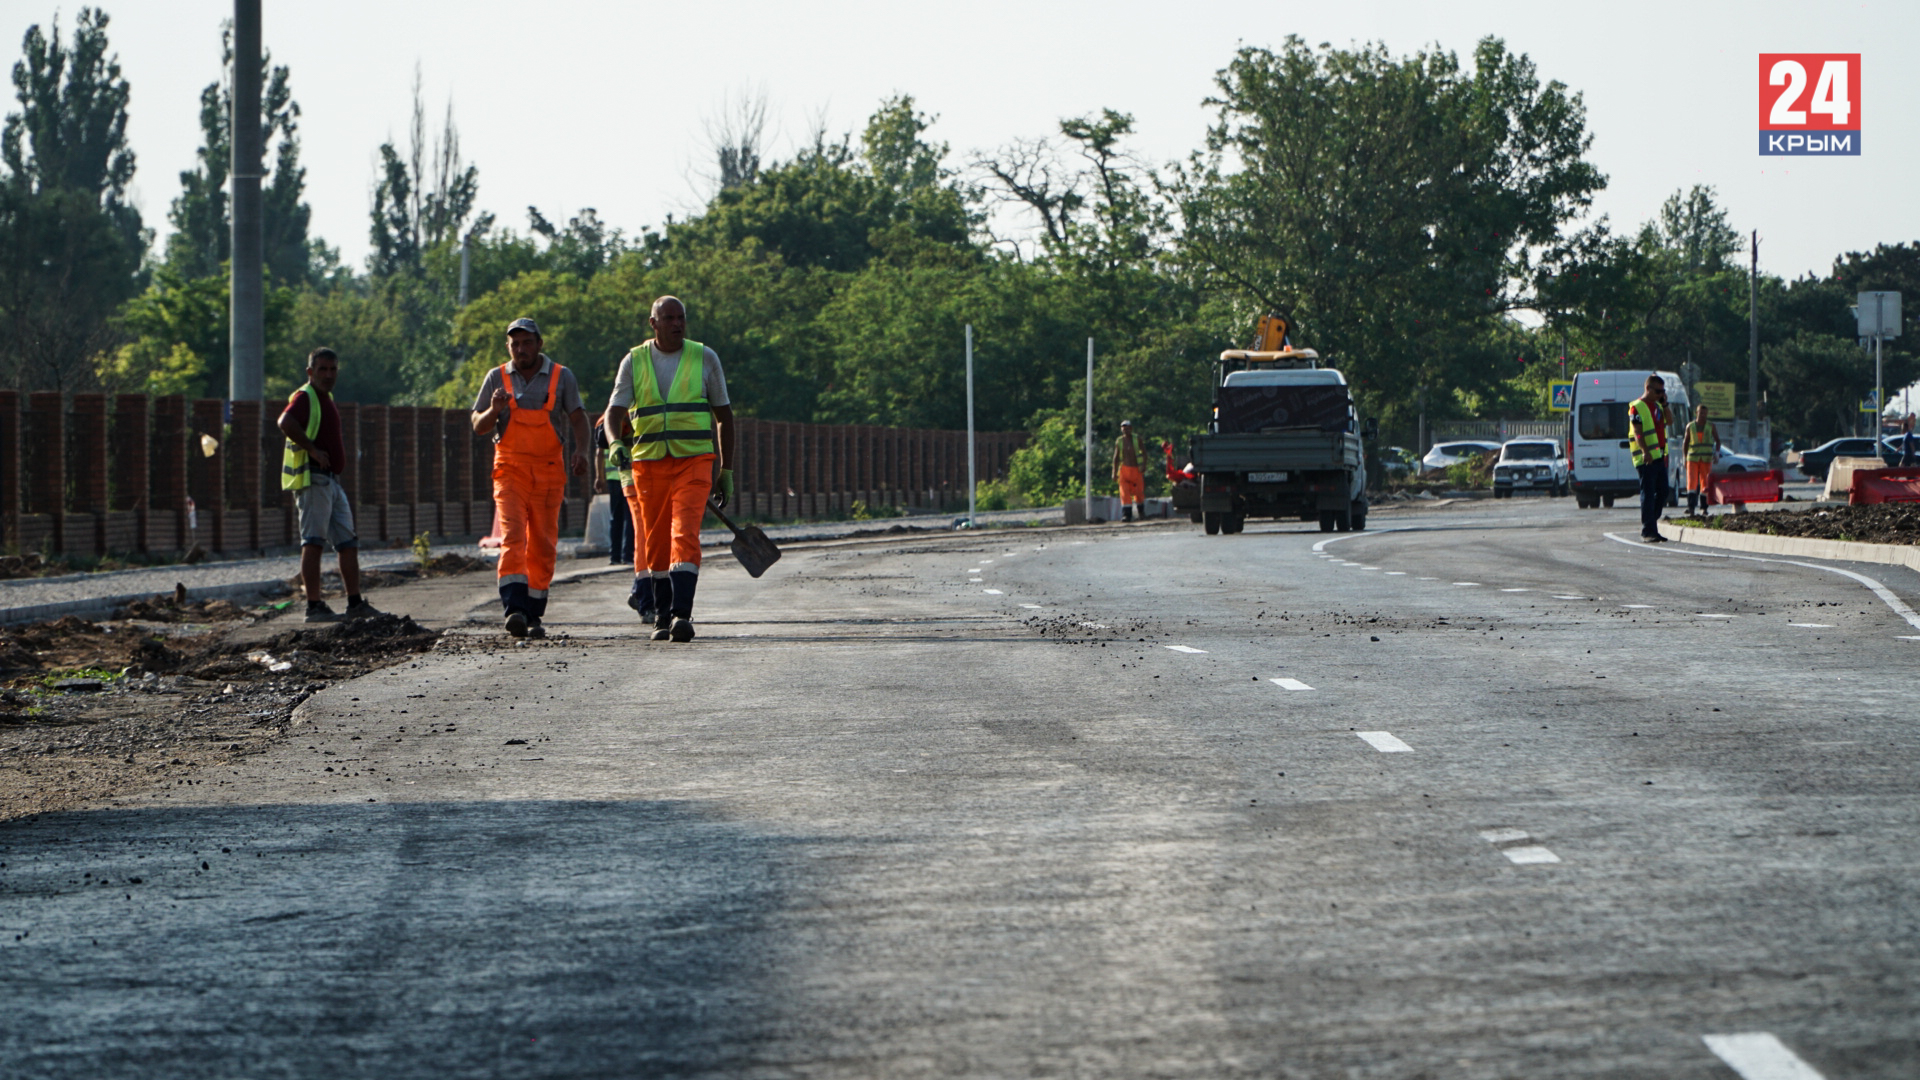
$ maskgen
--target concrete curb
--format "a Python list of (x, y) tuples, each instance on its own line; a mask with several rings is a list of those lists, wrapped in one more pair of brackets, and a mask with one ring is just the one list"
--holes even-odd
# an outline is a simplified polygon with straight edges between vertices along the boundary
[(1684, 543), (1759, 554), (1781, 555), (1841, 561), (1865, 562), (1900, 565), (1920, 572), (1920, 546), (1854, 542), (1733, 532), (1708, 528), (1680, 526), (1676, 539)]
[[(86, 598), (77, 600), (0, 608), (0, 626), (50, 620), (69, 615), (107, 614), (122, 604), (169, 593), (148, 591), (138, 593)], [(189, 589), (189, 600), (226, 599), (246, 596), (279, 595), (286, 589), (284, 577)]]

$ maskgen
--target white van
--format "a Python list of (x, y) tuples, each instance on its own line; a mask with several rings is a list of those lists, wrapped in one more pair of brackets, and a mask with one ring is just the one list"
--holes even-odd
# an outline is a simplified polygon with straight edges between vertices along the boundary
[(1691, 410), (1686, 388), (1677, 374), (1661, 370), (1583, 371), (1576, 377), (1567, 440), (1572, 489), (1578, 508), (1611, 507), (1618, 496), (1638, 497), (1639, 479), (1632, 462), (1629, 434), (1629, 405), (1643, 393), (1648, 376), (1657, 375), (1665, 381), (1671, 416), (1668, 458), (1672, 491), (1677, 494), (1684, 480), (1682, 442)]

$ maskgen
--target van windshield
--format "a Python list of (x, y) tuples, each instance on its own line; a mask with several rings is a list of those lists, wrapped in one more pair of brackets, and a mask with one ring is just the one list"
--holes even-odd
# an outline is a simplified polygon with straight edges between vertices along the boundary
[(1584, 404), (1579, 406), (1577, 431), (1580, 439), (1597, 441), (1604, 440), (1623, 440), (1629, 437), (1628, 419), (1629, 413), (1629, 403), (1623, 402)]

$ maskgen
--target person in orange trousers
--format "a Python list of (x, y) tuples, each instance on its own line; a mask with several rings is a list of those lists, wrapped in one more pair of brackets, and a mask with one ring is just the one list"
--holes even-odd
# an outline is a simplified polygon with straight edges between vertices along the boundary
[(508, 633), (516, 637), (544, 637), (543, 617), (555, 567), (560, 508), (567, 479), (562, 424), (571, 425), (574, 443), (571, 465), (573, 476), (587, 475), (589, 430), (573, 372), (546, 357), (539, 328), (531, 318), (513, 320), (506, 333), (510, 362), (488, 372), (471, 412), (474, 433), (494, 437), (493, 495), (504, 538), (496, 575)]
[[(734, 424), (719, 356), (699, 342), (686, 340), (686, 308), (679, 299), (665, 295), (654, 302), (649, 320), (654, 336), (632, 350), (620, 363), (604, 421), (608, 430), (630, 439), (636, 502), (636, 590), (653, 589), (654, 640), (690, 641), (694, 636), (692, 610), (701, 559), (700, 530), (710, 500), (724, 507), (733, 492)], [(646, 581), (639, 580), (643, 547)]]
[(1144, 479), (1141, 448), (1130, 421), (1122, 421), (1120, 437), (1114, 448), (1112, 467), (1119, 493), (1124, 522), (1133, 520), (1136, 505), (1140, 510), (1140, 515), (1144, 520)]

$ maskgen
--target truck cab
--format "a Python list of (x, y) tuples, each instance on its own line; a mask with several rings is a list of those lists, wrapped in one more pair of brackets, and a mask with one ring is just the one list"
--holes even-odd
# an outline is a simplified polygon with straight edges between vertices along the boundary
[(1650, 370), (1582, 371), (1575, 380), (1566, 441), (1571, 488), (1579, 508), (1611, 507), (1618, 496), (1638, 497), (1640, 480), (1632, 461), (1628, 410), (1631, 403), (1642, 395), (1647, 377), (1658, 374), (1666, 385), (1669, 409), (1668, 462), (1674, 493), (1683, 485), (1684, 454), (1680, 451), (1691, 409), (1686, 387), (1676, 373)]

